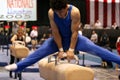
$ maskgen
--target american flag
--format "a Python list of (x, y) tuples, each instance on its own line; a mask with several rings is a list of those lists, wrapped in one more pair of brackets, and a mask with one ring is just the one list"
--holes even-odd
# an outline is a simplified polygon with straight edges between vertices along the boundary
[(89, 24), (93, 24), (98, 20), (100, 20), (101, 24), (102, 22), (103, 27), (110, 27), (115, 21), (119, 27), (120, 25), (120, 0), (86, 0), (86, 4), (87, 18), (87, 23)]

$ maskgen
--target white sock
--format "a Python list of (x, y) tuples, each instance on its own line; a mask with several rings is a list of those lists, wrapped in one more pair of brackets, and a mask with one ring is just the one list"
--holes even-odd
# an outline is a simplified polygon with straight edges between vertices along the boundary
[(9, 71), (11, 71), (17, 69), (17, 65), (15, 63), (10, 65), (5, 66), (5, 69)]

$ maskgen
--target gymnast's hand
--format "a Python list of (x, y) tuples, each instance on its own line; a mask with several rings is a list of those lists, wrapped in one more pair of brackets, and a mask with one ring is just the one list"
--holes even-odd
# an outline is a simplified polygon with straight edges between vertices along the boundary
[(74, 59), (74, 51), (69, 51), (69, 50), (65, 53), (67, 53), (67, 59), (70, 60), (70, 59)]
[(60, 59), (64, 57), (63, 54), (65, 53), (63, 51), (59, 51), (58, 54), (58, 58)]

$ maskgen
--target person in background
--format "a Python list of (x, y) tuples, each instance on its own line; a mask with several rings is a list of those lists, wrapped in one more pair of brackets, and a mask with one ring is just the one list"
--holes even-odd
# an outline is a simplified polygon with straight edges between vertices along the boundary
[(28, 46), (28, 45), (31, 41), (31, 37), (29, 36), (27, 32), (26, 31), (25, 40), (27, 48)]
[(0, 30), (0, 50), (3, 51), (4, 38), (4, 31), (2, 30)]
[(78, 35), (79, 25), (81, 21), (81, 18), (79, 9), (73, 5), (68, 4), (67, 1), (68, 0), (50, 0), (50, 7), (51, 7), (48, 12), (48, 14), (52, 31), (52, 37), (48, 38), (41, 46), (30, 55), (26, 58), (24, 60), (20, 61), (17, 63), (10, 65), (5, 66), (5, 69), (8, 70), (12, 70), (18, 72), (22, 71), (25, 68), (37, 62), (41, 59), (45, 58), (47, 56), (56, 52), (58, 52), (58, 58), (63, 58), (64, 56), (64, 51), (66, 51), (68, 61), (69, 60), (74, 58), (74, 51), (83, 51), (88, 53), (94, 55), (98, 56), (108, 61), (112, 61), (118, 64), (120, 64), (120, 56), (117, 55), (113, 53), (108, 50), (101, 47), (95, 44), (90, 40), (86, 37), (79, 34)]
[(13, 35), (17, 33), (17, 31), (20, 27), (21, 26), (23, 25), (23, 21), (13, 21), (12, 24), (12, 33)]
[(31, 40), (32, 48), (31, 50), (33, 51), (36, 50), (37, 40), (38, 35), (37, 26), (32, 26), (32, 31), (30, 33)]
[(93, 43), (97, 44), (98, 42), (98, 35), (93, 29), (92, 34), (90, 39)]
[[(106, 31), (103, 31), (103, 32), (100, 38), (100, 46), (101, 46), (106, 49), (112, 52), (112, 49), (110, 47), (110, 43), (108, 33), (107, 35)], [(111, 61), (107, 61), (104, 59), (102, 59), (101, 65), (103, 68), (112, 67), (113, 67), (112, 62)]]
[[(120, 54), (120, 35), (117, 39), (116, 44), (116, 46), (117, 50), (119, 56)], [(119, 68), (119, 65), (117, 63), (116, 65), (116, 70), (120, 69)]]
[[(15, 41), (21, 41), (25, 42), (25, 36), (24, 31), (20, 28), (18, 28), (17, 33), (12, 36), (11, 41), (13, 45)], [(11, 55), (10, 56), (10, 64), (13, 64), (15, 61), (15, 57)], [(9, 75), (12, 79), (12, 71), (10, 71)], [(17, 59), (17, 63), (19, 60), (20, 59)], [(15, 79), (16, 77), (18, 75), (15, 75)]]
[(98, 20), (97, 20), (94, 25), (94, 29), (103, 29), (101, 22)]
[(42, 37), (39, 42), (39, 44), (43, 44), (44, 41), (47, 40), (48, 36), (47, 35), (49, 34), (44, 33)]
[(111, 28), (112, 29), (119, 29), (119, 28), (116, 22), (114, 22)]
[(109, 44), (109, 36), (108, 35), (104, 30), (100, 38), (100, 45), (103, 47)]

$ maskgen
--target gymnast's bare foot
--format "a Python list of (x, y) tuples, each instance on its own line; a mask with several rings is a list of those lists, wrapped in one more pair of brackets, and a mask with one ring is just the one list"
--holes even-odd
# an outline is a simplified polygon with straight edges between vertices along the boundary
[(5, 69), (9, 71), (12, 71), (17, 69), (17, 65), (15, 64), (12, 64), (5, 66)]

